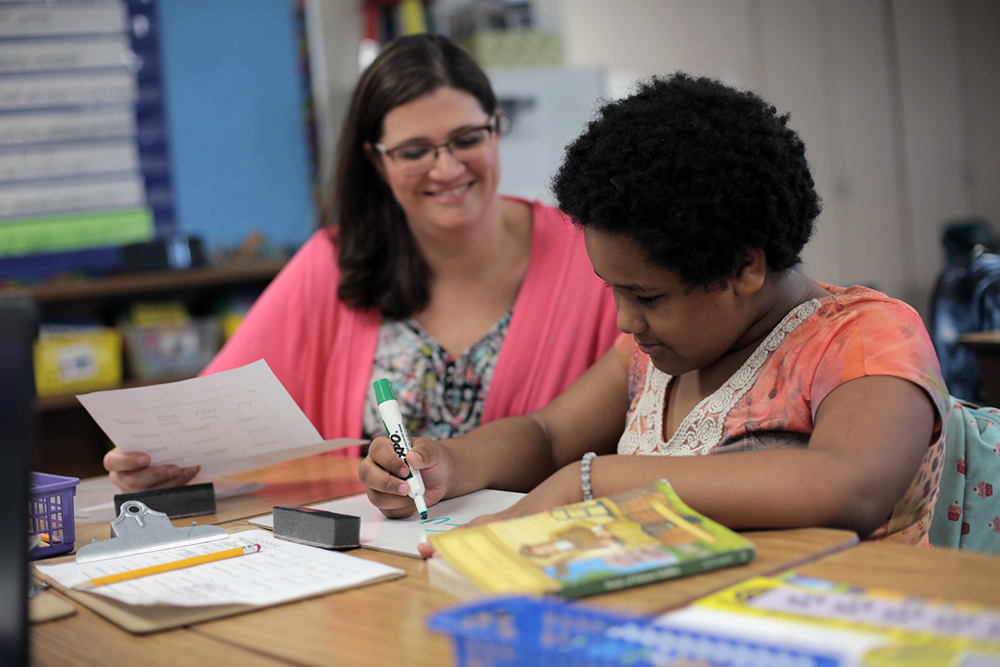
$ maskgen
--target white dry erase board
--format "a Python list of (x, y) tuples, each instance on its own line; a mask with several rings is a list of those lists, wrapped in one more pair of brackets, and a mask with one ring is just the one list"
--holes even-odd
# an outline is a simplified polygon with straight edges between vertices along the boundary
[[(493, 490), (481, 490), (470, 494), (442, 501), (429, 508), (429, 518), (423, 521), (416, 513), (405, 519), (388, 519), (370, 503), (365, 494), (350, 497), (310, 506), (316, 509), (361, 517), (360, 537), (361, 547), (419, 557), (417, 546), (426, 534), (445, 532), (462, 525), (477, 517), (505, 510), (523, 497), (522, 493)], [(250, 523), (273, 529), (273, 515), (250, 519)]]

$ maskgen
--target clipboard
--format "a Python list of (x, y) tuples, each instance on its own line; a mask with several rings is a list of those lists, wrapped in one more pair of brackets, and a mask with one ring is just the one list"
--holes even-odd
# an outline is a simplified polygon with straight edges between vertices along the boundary
[[(310, 590), (274, 602), (269, 594), (261, 604), (235, 603), (208, 605), (184, 605), (184, 595), (177, 596), (178, 603), (133, 604), (97, 593), (78, 590), (71, 587), (85, 571), (71, 568), (62, 572), (62, 582), (51, 574), (38, 569), (38, 563), (32, 563), (33, 573), (40, 580), (49, 584), (58, 591), (124, 629), (135, 634), (146, 634), (240, 614), (391, 580), (405, 576), (405, 571), (389, 566), (379, 565), (388, 570), (382, 574), (366, 572), (361, 581), (351, 576), (351, 563), (354, 559), (346, 555), (329, 553), (330, 559), (319, 555), (323, 550), (271, 539), (267, 552), (272, 555), (264, 562), (271, 564), (257, 568), (257, 574), (272, 572), (274, 568), (305, 562), (308, 572), (319, 557), (324, 563), (321, 567), (329, 574), (344, 572), (347, 580), (324, 586), (321, 590)], [(110, 553), (121, 553), (121, 558), (136, 553), (136, 536), (122, 529), (121, 536), (92, 545)], [(49, 567), (71, 562), (76, 566), (95, 563), (94, 559), (79, 560), (82, 550), (75, 555), (47, 561), (41, 564)], [(151, 510), (143, 514), (149, 534), (160, 539), (167, 533), (149, 529), (160, 515), (170, 525), (165, 516)], [(247, 576), (247, 572), (241, 570), (227, 575), (241, 579)], [(174, 592), (184, 589), (184, 580), (172, 583)], [(176, 576), (183, 571), (177, 570), (153, 576)], [(268, 541), (256, 535), (249, 538), (265, 545)], [(119, 521), (130, 519), (124, 506)], [(95, 561), (105, 562), (114, 555)], [(178, 533), (186, 534), (183, 529), (174, 529)], [(138, 593), (138, 599), (149, 599)], [(123, 546), (115, 545), (116, 540), (122, 542)], [(135, 505), (142, 505), (136, 501), (129, 501)], [(143, 532), (137, 528), (132, 533)]]
[[(48, 576), (38, 572), (32, 565), (34, 575), (77, 603), (93, 611), (116, 625), (133, 634), (148, 634), (260, 610), (279, 605), (222, 605), (195, 607), (182, 607), (170, 605), (158, 605), (142, 606), (130, 605), (99, 595), (72, 590), (58, 583)], [(284, 604), (367, 586), (404, 577), (406, 573), (401, 571), (355, 585), (326, 591), (312, 596), (305, 596), (289, 600)], [(72, 557), (49, 560), (51, 564), (71, 561)]]

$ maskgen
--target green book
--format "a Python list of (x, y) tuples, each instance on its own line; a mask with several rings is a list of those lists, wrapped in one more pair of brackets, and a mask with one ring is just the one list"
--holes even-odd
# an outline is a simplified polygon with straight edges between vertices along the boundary
[(432, 535), (430, 541), (453, 569), (489, 594), (520, 593), (534, 594), (553, 593), (572, 598), (582, 597), (750, 562), (755, 557), (755, 547), (749, 540), (687, 507), (665, 480), (650, 486), (566, 506), (524, 517)]

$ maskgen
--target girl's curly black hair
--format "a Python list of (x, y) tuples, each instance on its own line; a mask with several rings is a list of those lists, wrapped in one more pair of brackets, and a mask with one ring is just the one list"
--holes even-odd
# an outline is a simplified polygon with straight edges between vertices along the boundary
[(763, 248), (770, 269), (781, 272), (800, 263), (800, 252), (812, 234), (814, 222), (821, 208), (800, 136), (787, 126), (789, 114), (779, 115), (774, 107), (754, 93), (738, 90), (715, 80), (679, 73), (645, 82), (633, 96), (606, 104), (580, 137), (567, 147), (565, 160), (551, 183), (560, 208), (580, 226), (625, 235), (646, 248), (648, 261), (676, 272), (691, 287), (710, 289), (723, 286), (742, 269), (747, 249)]

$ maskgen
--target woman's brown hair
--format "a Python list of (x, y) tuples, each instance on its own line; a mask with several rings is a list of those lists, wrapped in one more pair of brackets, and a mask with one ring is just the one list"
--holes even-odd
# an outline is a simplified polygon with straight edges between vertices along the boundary
[(485, 112), (493, 116), (498, 103), (487, 77), (468, 52), (451, 40), (437, 35), (422, 34), (399, 38), (390, 43), (366, 70), (355, 88), (339, 141), (332, 192), (332, 205), (325, 212), (323, 226), (336, 226), (338, 261), (341, 274), (338, 296), (343, 302), (357, 309), (378, 308), (384, 316), (395, 319), (408, 317), (424, 308), (428, 303), (430, 270), (420, 252), (401, 208), (366, 153), (365, 143), (373, 145), (381, 140), (384, 117), (393, 109), (444, 87), (449, 87), (469, 93), (477, 99)]

